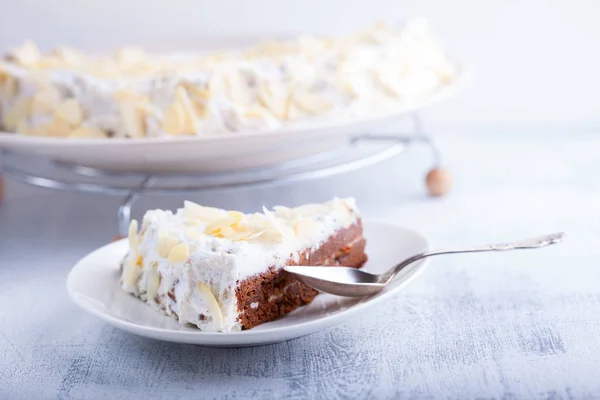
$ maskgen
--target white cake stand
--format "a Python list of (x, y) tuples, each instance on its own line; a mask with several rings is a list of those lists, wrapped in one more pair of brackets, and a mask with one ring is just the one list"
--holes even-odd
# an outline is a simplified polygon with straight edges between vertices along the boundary
[[(130, 220), (131, 210), (139, 197), (145, 194), (178, 194), (220, 189), (228, 189), (244, 187), (254, 188), (295, 183), (308, 180), (328, 177), (357, 170), (372, 165), (399, 155), (412, 145), (420, 143), (426, 145), (432, 152), (432, 166), (427, 178), (427, 187), (431, 195), (443, 195), (449, 188), (448, 182), (440, 182), (435, 173), (440, 171), (441, 154), (432, 137), (425, 133), (417, 112), (405, 116), (411, 120), (411, 128), (409, 132), (393, 134), (377, 134), (367, 133), (351, 137), (344, 147), (272, 166), (239, 171), (206, 174), (174, 173), (164, 174), (150, 173), (146, 174), (137, 172), (133, 173), (113, 172), (60, 162), (34, 155), (27, 155), (1, 149), (0, 172), (9, 179), (44, 188), (108, 195), (122, 196), (123, 200), (117, 212), (119, 236), (126, 236)], [(0, 201), (3, 194), (2, 174), (0, 176)], [(450, 176), (444, 171), (447, 180)]]

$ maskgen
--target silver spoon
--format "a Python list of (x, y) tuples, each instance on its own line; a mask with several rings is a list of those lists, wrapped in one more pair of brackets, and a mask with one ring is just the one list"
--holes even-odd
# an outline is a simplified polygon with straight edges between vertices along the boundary
[(563, 232), (507, 244), (495, 244), (468, 248), (436, 250), (428, 251), (411, 256), (385, 272), (378, 275), (347, 267), (299, 266), (287, 266), (283, 269), (293, 274), (303, 283), (319, 291), (336, 295), (350, 297), (361, 297), (377, 293), (386, 287), (401, 270), (413, 263), (427, 257), (445, 254), (498, 251), (540, 248), (561, 242), (565, 235)]

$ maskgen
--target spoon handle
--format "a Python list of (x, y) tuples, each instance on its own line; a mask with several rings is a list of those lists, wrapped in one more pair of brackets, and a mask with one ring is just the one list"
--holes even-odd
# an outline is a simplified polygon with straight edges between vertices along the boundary
[(384, 273), (380, 275), (379, 282), (384, 283), (390, 280), (395, 276), (403, 269), (409, 265), (421, 259), (428, 257), (437, 255), (461, 253), (486, 252), (491, 251), (503, 251), (521, 249), (531, 249), (544, 247), (561, 242), (566, 233), (562, 232), (511, 243), (495, 244), (463, 248), (432, 250), (417, 254), (401, 262)]

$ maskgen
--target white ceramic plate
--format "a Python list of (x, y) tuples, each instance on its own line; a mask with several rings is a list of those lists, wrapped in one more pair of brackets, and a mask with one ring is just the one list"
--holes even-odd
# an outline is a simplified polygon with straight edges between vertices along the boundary
[(55, 160), (83, 166), (113, 171), (152, 172), (158, 173), (177, 172), (193, 172), (204, 173), (228, 171), (241, 171), (251, 168), (268, 166), (337, 148), (348, 143), (349, 138), (366, 133), (379, 133), (378, 130), (402, 116), (451, 96), (460, 80), (458, 77), (454, 83), (441, 88), (436, 92), (410, 104), (405, 104), (385, 113), (368, 117), (321, 121), (277, 129), (233, 133), (214, 136), (132, 139), (117, 138), (113, 139), (68, 139), (25, 136), (12, 133), (0, 132), (0, 147), (16, 152), (46, 156)]
[[(210, 346), (237, 347), (266, 344), (284, 341), (316, 332), (338, 323), (351, 321), (374, 306), (384, 306), (388, 298), (395, 295), (425, 267), (425, 262), (416, 263), (397, 276), (389, 287), (376, 295), (363, 299), (343, 298), (326, 294), (319, 294), (312, 303), (300, 308), (278, 320), (260, 325), (247, 331), (228, 333), (202, 332), (192, 326), (182, 326), (173, 318), (159, 314), (142, 301), (122, 291), (118, 284), (119, 276), (118, 263), (128, 247), (125, 239), (103, 247), (93, 252), (77, 263), (68, 276), (67, 289), (71, 299), (81, 308), (99, 317), (108, 323), (129, 332), (154, 339)], [(369, 260), (363, 269), (373, 272), (381, 272), (405, 258), (430, 248), (427, 240), (417, 232), (398, 226), (376, 222), (365, 222), (364, 229)]]

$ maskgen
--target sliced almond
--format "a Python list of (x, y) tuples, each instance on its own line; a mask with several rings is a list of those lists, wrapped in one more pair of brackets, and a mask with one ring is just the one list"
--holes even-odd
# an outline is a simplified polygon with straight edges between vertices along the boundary
[(4, 128), (8, 131), (15, 131), (20, 121), (27, 118), (29, 116), (31, 107), (32, 100), (29, 98), (22, 98), (17, 101), (15, 105), (7, 111), (3, 118), (3, 124)]
[(185, 128), (189, 133), (193, 134), (198, 131), (197, 122), (198, 117), (196, 114), (195, 107), (192, 102), (186, 90), (183, 86), (179, 86), (176, 90), (176, 97), (179, 103), (184, 111), (186, 119), (185, 120)]
[(22, 46), (12, 51), (10, 58), (15, 60), (21, 65), (30, 67), (34, 65), (38, 62), (41, 57), (41, 53), (33, 41), (26, 41)]
[(286, 114), (289, 102), (289, 97), (284, 88), (274, 84), (264, 83), (259, 85), (257, 96), (262, 105), (268, 109), (277, 117), (284, 120)]
[(284, 238), (282, 234), (278, 231), (274, 229), (268, 229), (264, 231), (263, 232), (261, 236), (260, 234), (260, 239), (263, 241), (279, 243), (283, 242)]
[(236, 234), (236, 231), (230, 226), (225, 226), (227, 227), (223, 227), (218, 233), (222, 236), (226, 238), (228, 238), (228, 237)]
[(186, 119), (185, 113), (182, 107), (179, 103), (173, 103), (166, 109), (164, 115), (162, 128), (165, 133), (172, 135), (180, 135), (185, 133)]
[(232, 226), (236, 221), (236, 217), (227, 216), (227, 217), (220, 219), (217, 220), (213, 222), (206, 227), (205, 232), (209, 234), (213, 234), (216, 233), (223, 228)]
[(80, 63), (82, 57), (79, 53), (74, 50), (70, 48), (64, 47), (59, 47), (52, 50), (49, 54), (64, 62), (68, 65), (72, 66)]
[(254, 232), (247, 230), (249, 231), (244, 231), (236, 232), (226, 238), (230, 239), (228, 240), (236, 241), (245, 240), (250, 237), (253, 233)]
[(258, 238), (263, 235), (266, 231), (264, 230), (259, 230), (261, 231), (254, 232), (252, 233), (243, 240), (249, 241), (247, 240), (252, 240)]
[(199, 292), (204, 299), (206, 303), (207, 308), (213, 318), (213, 322), (216, 324), (218, 329), (222, 329), (224, 324), (224, 320), (223, 315), (218, 302), (216, 298), (210, 289), (206, 284), (202, 282), (197, 282), (197, 288)]
[(108, 137), (108, 133), (97, 127), (78, 127), (70, 132), (70, 137), (75, 138), (104, 138)]
[(50, 115), (54, 113), (57, 106), (60, 102), (60, 96), (57, 91), (52, 89), (53, 90), (43, 90), (38, 92), (33, 98), (32, 102), (31, 109), (34, 114), (46, 114)]
[(132, 219), (129, 226), (128, 231), (128, 238), (129, 244), (131, 249), (137, 249), (140, 243), (140, 239), (138, 233), (138, 224), (137, 220), (133, 219)]
[(67, 99), (58, 105), (55, 110), (55, 116), (67, 122), (72, 125), (77, 126), (82, 122), (83, 118), (83, 111), (79, 103), (74, 99)]
[(237, 222), (231, 226), (232, 228), (235, 232), (252, 231), (252, 230), (247, 223), (242, 220)]
[(316, 228), (316, 222), (313, 218), (309, 218), (305, 217), (300, 219), (295, 225), (294, 230), (297, 236), (306, 237), (313, 235)]
[(245, 216), (243, 213), (236, 211), (229, 211), (228, 214), (229, 217), (233, 217), (235, 220), (235, 222), (236, 224), (242, 221)]
[(186, 218), (195, 218), (207, 221), (211, 221), (227, 217), (228, 213), (224, 210), (212, 207), (202, 206), (193, 202), (189, 201), (185, 201), (183, 213)]
[(125, 263), (123, 273), (123, 281), (126, 287), (131, 287), (135, 285), (138, 280), (142, 270), (138, 266), (138, 257), (133, 255), (128, 257)]
[(7, 99), (11, 99), (17, 94), (19, 89), (19, 85), (17, 79), (10, 75), (6, 74), (0, 74), (0, 91)]
[(251, 95), (248, 89), (247, 84), (240, 71), (236, 71), (228, 75), (229, 90), (229, 94), (231, 99), (235, 103), (245, 106), (251, 102)]
[(265, 207), (263, 205), (263, 211), (266, 217), (274, 230), (281, 234), (284, 238), (289, 239), (293, 232), (289, 227), (284, 225), (276, 216)]
[(152, 266), (149, 267), (146, 279), (147, 287), (147, 301), (153, 300), (157, 293), (160, 285), (160, 278), (158, 272), (156, 268)]
[(141, 48), (131, 47), (125, 47), (127, 48), (122, 48), (118, 50), (114, 53), (114, 57), (115, 61), (119, 64), (129, 64), (140, 63), (144, 61), (146, 57), (145, 51)]
[(126, 133), (133, 137), (138, 138), (145, 136), (145, 123), (143, 115), (140, 109), (131, 102), (125, 101), (120, 104), (120, 115), (126, 129)]
[(333, 108), (333, 104), (322, 96), (321, 95), (305, 92), (300, 91), (292, 96), (292, 100), (295, 105), (299, 108), (307, 113), (315, 115), (319, 115), (327, 112)]
[(190, 253), (190, 246), (186, 243), (180, 243), (171, 249), (168, 256), (168, 260), (170, 264), (175, 264), (182, 263), (188, 260)]
[(264, 107), (260, 105), (252, 105), (245, 108), (244, 115), (244, 116), (248, 118), (258, 118), (256, 119), (264, 118), (267, 114), (268, 116), (268, 110)]
[(185, 87), (190, 94), (197, 96), (202, 99), (205, 100), (210, 100), (210, 94), (209, 90), (202, 88), (199, 87), (195, 85), (190, 84), (186, 84)]
[(221, 69), (212, 72), (209, 78), (207, 87), (208, 85), (209, 94), (210, 98), (221, 97), (227, 97), (229, 84), (227, 80), (226, 73)]
[(66, 137), (70, 135), (71, 129), (71, 125), (67, 122), (59, 118), (55, 118), (50, 121), (46, 123), (39, 125), (29, 130), (32, 134), (40, 136), (57, 137)]
[(164, 230), (160, 230), (158, 233), (158, 241), (156, 249), (158, 255), (164, 258), (168, 257), (171, 251), (174, 247), (180, 243), (178, 239), (170, 236), (168, 232)]
[(128, 102), (126, 101), (135, 102), (140, 102), (143, 100), (138, 93), (128, 89), (119, 89), (114, 92), (114, 96), (115, 100), (122, 102)]
[(376, 82), (380, 87), (384, 89), (386, 93), (392, 96), (397, 97), (402, 97), (402, 90), (398, 87), (396, 83), (397, 79), (394, 79), (393, 72), (385, 69), (379, 68), (381, 69), (374, 70), (372, 74)]

